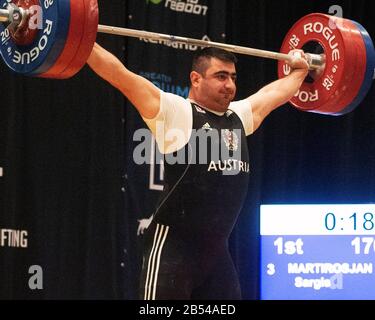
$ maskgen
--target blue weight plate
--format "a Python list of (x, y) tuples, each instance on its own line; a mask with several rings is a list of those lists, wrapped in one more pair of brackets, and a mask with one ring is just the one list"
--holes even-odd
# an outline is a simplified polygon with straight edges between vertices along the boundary
[(366, 61), (362, 62), (366, 64), (366, 69), (364, 79), (360, 89), (357, 95), (351, 103), (339, 113), (336, 115), (343, 115), (352, 111), (362, 102), (370, 89), (373, 82), (374, 77), (375, 65), (375, 52), (373, 43), (371, 38), (365, 28), (360, 24), (358, 22), (352, 21), (358, 28), (363, 38), (366, 49)]
[[(25, 46), (17, 45), (5, 28), (5, 25), (0, 24), (0, 51), (4, 61), (10, 69), (17, 73), (35, 76), (50, 69), (57, 59), (64, 48), (70, 24), (70, 0), (55, 0), (53, 1), (41, 1), (43, 27), (38, 33), (33, 42), (29, 45)], [(0, 8), (7, 8), (8, 0), (0, 0)]]
[[(50, 21), (55, 21), (57, 26), (53, 44), (49, 53), (44, 61), (41, 66), (36, 69), (30, 75), (36, 76), (47, 71), (54, 65), (64, 49), (68, 37), (70, 24), (71, 20), (70, 12), (70, 2), (76, 0), (53, 0), (54, 11), (51, 15)], [(51, 10), (51, 7), (47, 10)]]

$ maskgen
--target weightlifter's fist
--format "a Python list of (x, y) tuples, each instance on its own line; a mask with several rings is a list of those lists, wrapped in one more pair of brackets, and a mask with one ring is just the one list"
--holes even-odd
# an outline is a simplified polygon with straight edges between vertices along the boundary
[(294, 49), (289, 52), (289, 55), (292, 57), (290, 61), (288, 61), (288, 63), (293, 70), (296, 69), (301, 69), (306, 71), (306, 73), (308, 72), (309, 68), (307, 57), (303, 50)]

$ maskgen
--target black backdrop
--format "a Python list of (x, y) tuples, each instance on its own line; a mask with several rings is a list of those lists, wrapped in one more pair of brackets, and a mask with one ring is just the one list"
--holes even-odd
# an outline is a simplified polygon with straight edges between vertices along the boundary
[[(149, 216), (162, 187), (162, 171), (160, 166), (134, 165), (133, 151), (138, 142), (133, 141), (134, 130), (145, 127), (140, 118), (119, 92), (101, 80), (87, 66), (74, 78), (65, 81), (26, 78), (12, 73), (0, 62), (1, 91), (0, 114), (0, 165), (4, 174), (0, 179), (0, 230), (3, 236), (8, 229), (27, 232), (25, 248), (0, 240), (0, 299), (136, 299), (141, 240), (137, 234), (138, 220)], [(373, 203), (375, 196), (375, 108), (375, 93), (373, 88), (358, 109), (340, 118), (300, 112), (287, 104), (272, 113), (257, 132), (248, 140), (252, 162), (252, 173), (247, 200), (231, 239), (231, 248), (239, 273), (245, 299), (258, 299), (259, 248), (259, 205), (265, 203)], [(172, 10), (171, 1), (139, 0), (103, 0), (99, 2), (101, 23), (200, 38), (207, 36), (212, 40), (277, 51), (287, 30), (302, 16), (312, 12), (328, 12), (332, 5), (341, 5), (344, 17), (359, 21), (371, 34), (375, 34), (375, 26), (372, 21), (375, 4), (370, 1), (248, 1), (202, 0), (180, 1), (201, 6), (196, 15)], [(127, 64), (129, 68), (147, 77), (165, 90), (187, 95), (189, 64), (194, 48), (172, 47), (168, 43), (155, 44), (137, 40), (99, 34), (98, 41)], [(243, 98), (276, 78), (276, 62), (257, 58), (240, 56), (238, 67), (239, 78), (238, 98)], [(28, 285), (31, 265), (39, 265), (43, 271), (43, 290), (31, 290)]]

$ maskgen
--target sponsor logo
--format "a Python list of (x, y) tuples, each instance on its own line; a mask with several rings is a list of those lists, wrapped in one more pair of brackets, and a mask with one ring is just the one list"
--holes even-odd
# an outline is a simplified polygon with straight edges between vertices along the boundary
[[(208, 6), (204, 5), (201, 5), (199, 0), (165, 0), (165, 2), (164, 6), (169, 9), (173, 11), (189, 14), (206, 16), (208, 12)], [(151, 3), (155, 5), (159, 5), (163, 0), (146, 0), (147, 4)]]
[(173, 93), (183, 97), (185, 98), (188, 96), (189, 92), (189, 86), (184, 86), (173, 82), (173, 78), (171, 76), (154, 72), (150, 72), (140, 71), (140, 75), (149, 80), (157, 87), (165, 92)]
[[(193, 51), (193, 52), (203, 48), (202, 46), (193, 45), (193, 44), (184, 43), (180, 43), (175, 41), (159, 39), (160, 40), (155, 40), (143, 38), (140, 38), (140, 41), (142, 41), (146, 43), (158, 44), (173, 48), (173, 49), (182, 50)], [(204, 41), (211, 41), (209, 37), (205, 34), (202, 39)]]
[(151, 3), (156, 5), (160, 4), (163, 0), (146, 0), (147, 5), (148, 4)]
[(0, 247), (21, 248), (27, 248), (28, 246), (28, 231), (26, 230), (22, 230), (4, 229), (0, 228)]
[(209, 123), (207, 123), (203, 125), (202, 128), (203, 129), (207, 131), (209, 130), (213, 130), (212, 129)]
[[(157, 159), (160, 159), (160, 153), (156, 143), (155, 139), (152, 135), (151, 139), (150, 156), (150, 161), (149, 188), (150, 190), (161, 191), (165, 190), (164, 189), (164, 170), (165, 170), (163, 161), (157, 161)], [(151, 136), (151, 131), (150, 134)]]

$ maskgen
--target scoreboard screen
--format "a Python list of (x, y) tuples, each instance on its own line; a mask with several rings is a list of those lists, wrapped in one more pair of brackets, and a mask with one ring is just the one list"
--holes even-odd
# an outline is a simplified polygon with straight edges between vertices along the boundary
[(266, 300), (375, 300), (375, 277), (374, 273), (375, 257), (375, 204), (361, 204), (335, 205), (325, 204), (323, 205), (261, 205), (260, 212), (261, 265), (260, 274), (260, 298)]

